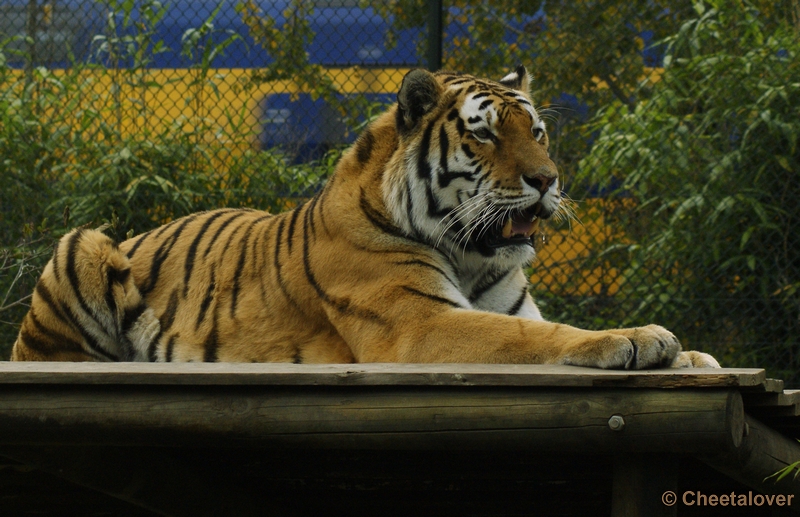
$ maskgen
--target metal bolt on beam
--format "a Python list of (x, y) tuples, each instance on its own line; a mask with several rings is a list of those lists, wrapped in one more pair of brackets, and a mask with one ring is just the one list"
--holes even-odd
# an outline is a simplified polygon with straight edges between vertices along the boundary
[(625, 426), (625, 421), (621, 415), (614, 415), (609, 418), (608, 424), (609, 428), (613, 431), (622, 431)]

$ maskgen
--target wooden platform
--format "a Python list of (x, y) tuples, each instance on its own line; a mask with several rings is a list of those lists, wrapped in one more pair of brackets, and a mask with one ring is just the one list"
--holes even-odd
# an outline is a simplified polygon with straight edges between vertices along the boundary
[[(800, 457), (800, 395), (756, 369), (717, 369), (628, 372), (557, 366), (511, 365), (288, 365), (284, 364), (0, 363), (0, 457), (0, 514), (19, 515), (244, 515), (781, 515), (800, 506), (800, 483), (786, 480), (777, 485), (763, 479)], [(703, 504), (663, 504), (664, 492), (745, 495), (752, 504), (722, 509)], [(772, 505), (752, 503), (752, 495), (770, 494)], [(791, 496), (798, 503), (777, 505)]]

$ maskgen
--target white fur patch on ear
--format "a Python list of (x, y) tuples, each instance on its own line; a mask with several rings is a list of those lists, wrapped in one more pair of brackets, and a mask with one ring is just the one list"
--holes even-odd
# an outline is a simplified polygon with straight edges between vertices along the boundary
[(501, 79), (500, 79), (499, 83), (510, 88), (526, 92), (529, 92), (531, 78), (525, 67), (520, 64), (514, 71), (508, 74)]
[(513, 84), (519, 81), (519, 77), (516, 71), (508, 74), (498, 81), (502, 84)]

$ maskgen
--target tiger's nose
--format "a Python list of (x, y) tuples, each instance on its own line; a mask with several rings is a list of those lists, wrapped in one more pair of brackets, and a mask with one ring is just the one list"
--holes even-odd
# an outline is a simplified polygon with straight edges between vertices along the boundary
[(522, 178), (525, 183), (539, 191), (543, 195), (557, 179), (557, 174), (545, 167), (540, 167), (537, 172), (531, 175), (522, 174)]

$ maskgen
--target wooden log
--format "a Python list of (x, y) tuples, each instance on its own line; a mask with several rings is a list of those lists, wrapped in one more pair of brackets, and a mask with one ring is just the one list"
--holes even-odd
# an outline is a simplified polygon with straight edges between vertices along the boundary
[(794, 495), (794, 508), (800, 507), (800, 484), (789, 476), (778, 483), (766, 479), (793, 462), (800, 460), (800, 444), (795, 440), (787, 438), (749, 415), (745, 415), (746, 431), (740, 446), (729, 451), (718, 454), (701, 455), (700, 459), (710, 466), (736, 480), (765, 493), (773, 494)]
[[(701, 452), (726, 451), (739, 445), (744, 428), (741, 396), (734, 390), (632, 390), (620, 389), (588, 390), (505, 387), (429, 387), (355, 386), (333, 387), (131, 385), (127, 386), (0, 385), (0, 444), (53, 445), (150, 445), (177, 446), (196, 445), (266, 447), (282, 446), (374, 449), (389, 448), (436, 450), (472, 449), (483, 450), (557, 451), (603, 453), (625, 451), (673, 452)], [(624, 421), (615, 431), (609, 423), (612, 416)]]

